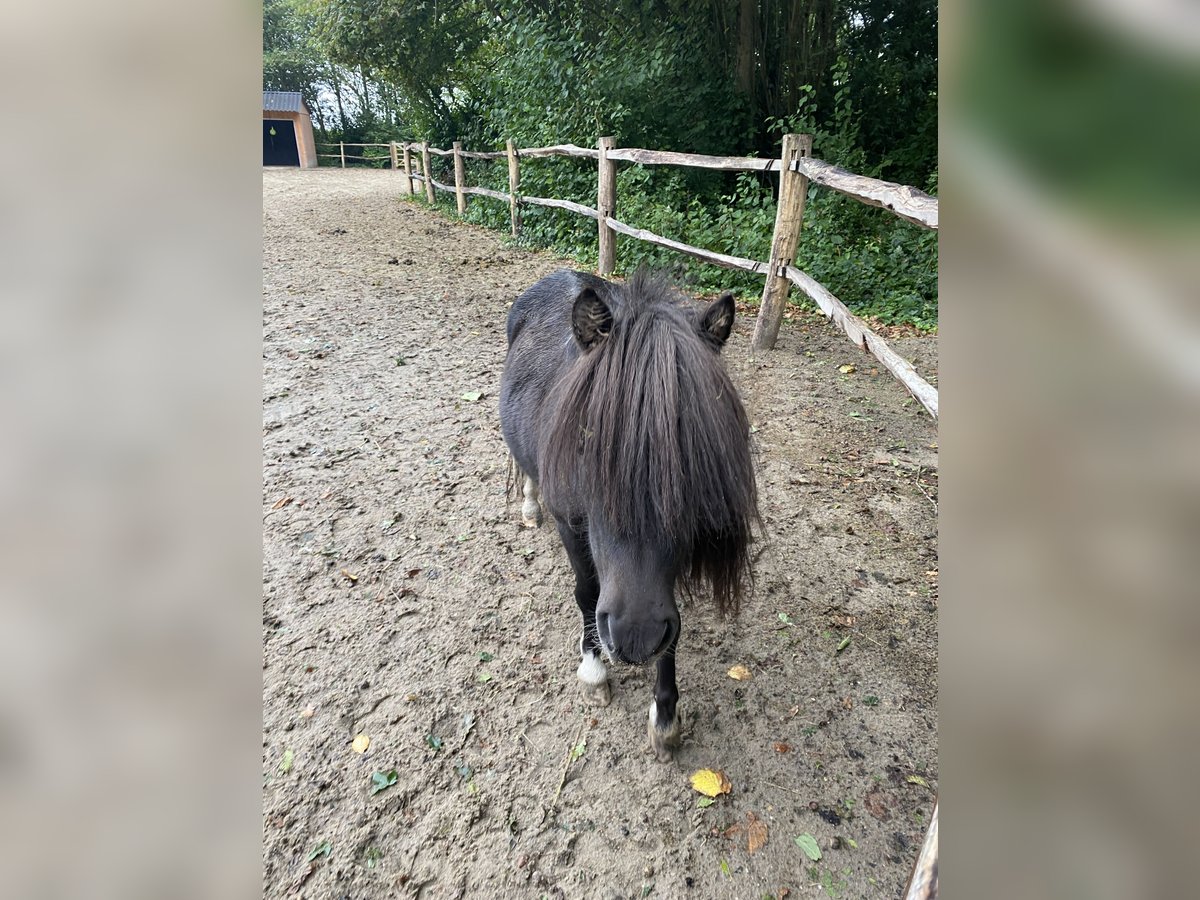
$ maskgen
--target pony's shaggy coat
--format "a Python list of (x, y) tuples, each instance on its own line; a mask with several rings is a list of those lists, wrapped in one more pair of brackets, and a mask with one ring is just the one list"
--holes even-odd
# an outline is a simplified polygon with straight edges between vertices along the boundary
[[(698, 595), (707, 584), (720, 611), (735, 613), (750, 578), (748, 547), (753, 522), (758, 520), (747, 414), (717, 354), (732, 322), (731, 300), (727, 321), (712, 321), (712, 311), (699, 317), (662, 282), (640, 273), (623, 286), (613, 285), (604, 298), (612, 317), (597, 316), (576, 302), (576, 337), (587, 349), (566, 369), (549, 396), (539, 444), (540, 487), (550, 508), (577, 517), (600, 516), (614, 537), (673, 551), (680, 585), (688, 595)], [(593, 339), (589, 346), (580, 334), (580, 314)]]

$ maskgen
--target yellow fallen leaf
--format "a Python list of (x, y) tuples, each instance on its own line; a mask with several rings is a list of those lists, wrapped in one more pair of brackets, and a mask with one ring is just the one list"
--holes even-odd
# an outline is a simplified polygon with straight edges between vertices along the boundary
[(730, 678), (740, 681), (751, 680), (752, 674), (746, 666), (739, 664), (729, 669), (727, 673)]
[(852, 374), (856, 372), (856, 367), (851, 364), (846, 364), (838, 367), (838, 371), (843, 374)]
[(370, 742), (369, 736), (365, 734), (359, 734), (353, 739), (352, 748), (356, 753), (363, 753), (369, 748)]
[(706, 769), (701, 769), (691, 775), (691, 784), (694, 789), (706, 796), (713, 797), (731, 792), (731, 785), (727, 777), (723, 772)]

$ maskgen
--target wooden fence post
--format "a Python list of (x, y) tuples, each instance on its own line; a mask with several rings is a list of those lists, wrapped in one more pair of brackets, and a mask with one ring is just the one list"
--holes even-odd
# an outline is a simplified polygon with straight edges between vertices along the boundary
[(598, 223), (599, 238), (598, 273), (603, 276), (611, 274), (615, 268), (616, 234), (608, 225), (607, 219), (615, 216), (616, 190), (616, 172), (615, 163), (607, 158), (607, 151), (614, 148), (615, 140), (613, 136), (599, 138), (598, 205), (599, 218)]
[(788, 294), (790, 283), (783, 270), (792, 264), (800, 232), (808, 184), (807, 178), (790, 167), (798, 157), (811, 155), (812, 135), (787, 134), (783, 138), (779, 194), (769, 267), (759, 312), (751, 344), (751, 353), (773, 349), (776, 342)]
[(519, 184), (519, 168), (517, 152), (513, 140), (509, 139), (507, 143), (507, 148), (509, 183), (511, 232), (514, 238), (518, 236), (521, 224), (518, 196)]
[(435, 198), (434, 189), (431, 176), (429, 146), (428, 141), (423, 141), (421, 146), (422, 154), (422, 163), (427, 199), (430, 205), (435, 205)]
[(462, 153), (462, 145), (460, 141), (453, 141), (454, 159), (454, 168), (456, 199), (458, 214), (461, 218), (465, 214), (466, 206), (466, 196), (463, 191), (465, 183), (465, 171)]
[(345, 161), (344, 142), (339, 142), (340, 149), (341, 163), (341, 167), (345, 169)]
[(407, 191), (410, 196), (416, 193), (412, 173), (410, 145), (407, 141), (403, 143), (403, 164), (405, 175), (405, 183)]
[(393, 171), (398, 170), (398, 156), (397, 145), (395, 141), (391, 141), (390, 145), (391, 167)]

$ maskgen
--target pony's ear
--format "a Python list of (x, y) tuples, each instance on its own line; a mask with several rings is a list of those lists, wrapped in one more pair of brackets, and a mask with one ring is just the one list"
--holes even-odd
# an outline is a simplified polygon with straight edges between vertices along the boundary
[(719, 351), (731, 334), (734, 317), (735, 307), (732, 293), (726, 292), (718, 299), (710, 304), (701, 316), (699, 325), (701, 337), (710, 343)]
[(613, 319), (610, 309), (592, 288), (587, 287), (580, 292), (575, 301), (572, 312), (572, 327), (575, 338), (584, 350), (589, 350), (611, 332)]

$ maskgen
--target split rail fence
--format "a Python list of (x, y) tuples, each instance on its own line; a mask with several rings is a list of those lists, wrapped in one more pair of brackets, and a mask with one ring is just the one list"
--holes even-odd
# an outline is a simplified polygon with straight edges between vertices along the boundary
[[(406, 192), (417, 195), (419, 182), (429, 203), (435, 203), (435, 189), (454, 193), (459, 216), (464, 215), (469, 194), (509, 203), (512, 236), (520, 234), (523, 204), (562, 209), (597, 220), (599, 248), (598, 273), (609, 276), (614, 271), (617, 233), (662, 246), (722, 267), (763, 274), (766, 281), (751, 346), (754, 353), (774, 348), (791, 284), (797, 287), (862, 350), (870, 353), (910, 392), (935, 420), (938, 416), (938, 391), (825, 286), (793, 264), (810, 181), (839, 192), (865, 204), (880, 207), (918, 226), (938, 230), (938, 200), (918, 189), (852, 173), (811, 156), (811, 135), (785, 134), (780, 158), (727, 157), (616, 147), (612, 137), (601, 137), (595, 149), (568, 144), (518, 149), (510, 139), (504, 151), (466, 151), (458, 141), (448, 150), (431, 147), (428, 142), (393, 142), (389, 144), (344, 144), (339, 149), (343, 168), (347, 159), (372, 159), (345, 154), (345, 147), (388, 147), (392, 170), (403, 169)], [(728, 255), (679, 242), (616, 220), (616, 166), (617, 162), (693, 167), (726, 171), (779, 172), (780, 188), (770, 258), (765, 262)], [(521, 159), (552, 156), (584, 157), (598, 160), (597, 209), (567, 200), (521, 195), (519, 165)], [(509, 187), (508, 193), (466, 184), (465, 159), (507, 160)], [(432, 179), (430, 156), (453, 157), (454, 184), (445, 184)], [(420, 171), (415, 171), (414, 150), (420, 153)]]
[(337, 153), (318, 153), (317, 158), (334, 159), (339, 159), (341, 168), (345, 168), (348, 160), (354, 161), (377, 162), (388, 163), (392, 158), (390, 154), (378, 155), (355, 154), (346, 152), (346, 148), (366, 150), (368, 148), (379, 148), (390, 151), (394, 144), (389, 143), (352, 143), (340, 142), (336, 143), (324, 142), (318, 142), (318, 146), (339, 148)]

